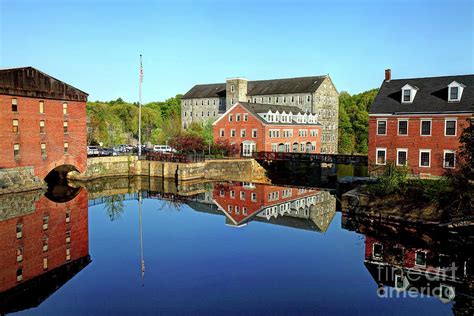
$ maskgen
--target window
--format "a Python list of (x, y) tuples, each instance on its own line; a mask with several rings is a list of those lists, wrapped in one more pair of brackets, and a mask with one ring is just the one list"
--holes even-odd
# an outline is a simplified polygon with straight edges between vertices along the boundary
[(231, 92), (234, 92), (235, 90), (235, 86), (233, 83), (230, 88)]
[(40, 126), (40, 134), (44, 134), (45, 132), (45, 121), (43, 120), (41, 120), (39, 124)]
[(63, 104), (63, 114), (66, 115), (68, 114), (68, 104), (69, 103), (65, 102)]
[(450, 100), (458, 100), (459, 98), (459, 88), (457, 87), (451, 87), (450, 90)]
[(41, 154), (42, 156), (46, 156), (46, 145), (45, 143), (41, 143)]
[(184, 116), (186, 117), (187, 116), (187, 112), (184, 111)]
[(253, 192), (251, 195), (251, 200), (255, 202), (257, 199), (257, 194)]
[(71, 211), (69, 210), (67, 210), (65, 214), (65, 219), (66, 223), (70, 223), (71, 219)]
[(243, 121), (247, 122), (248, 120), (248, 114), (243, 114)]
[(246, 130), (245, 129), (241, 129), (240, 132), (240, 136), (241, 138), (245, 138), (246, 136)]
[(235, 137), (236, 133), (236, 130), (235, 129), (231, 129), (231, 137)]
[(445, 120), (445, 136), (456, 136), (456, 130), (457, 120), (453, 119), (448, 119), (450, 120)]
[(307, 102), (310, 102), (311, 101), (311, 97), (309, 94), (307, 97)]
[(68, 262), (71, 258), (71, 252), (70, 248), (66, 248), (66, 259)]
[(399, 166), (406, 166), (407, 164), (407, 149), (397, 149), (397, 160), (396, 165)]
[(48, 269), (48, 258), (46, 257), (44, 258), (43, 259), (43, 269), (46, 270)]
[(12, 128), (13, 133), (17, 134), (19, 131), (19, 123), (18, 119), (14, 119), (12, 122), (12, 126), (13, 130)]
[(398, 123), (398, 135), (408, 135), (408, 120), (399, 120)]
[(22, 281), (23, 279), (22, 268), (18, 268), (16, 273), (17, 281), (18, 282)]
[(16, 159), (20, 158), (20, 144), (17, 143), (13, 145), (14, 154), (14, 158)]
[(240, 191), (240, 198), (241, 200), (245, 200), (245, 192), (244, 191)]
[(386, 163), (386, 149), (384, 148), (377, 148), (376, 151), (376, 164), (379, 165), (385, 165)]
[(232, 205), (228, 205), (228, 212), (231, 213), (232, 213)]
[(68, 154), (68, 146), (69, 148), (68, 142), (65, 142), (64, 145), (64, 154)]
[(230, 196), (231, 198), (235, 198), (235, 191), (233, 190), (230, 191)]
[(403, 90), (403, 101), (406, 102), (410, 102), (411, 98), (411, 90), (407, 89)]
[(239, 122), (240, 122), (241, 118), (241, 115), (240, 114), (236, 114), (236, 121)]
[(444, 154), (443, 165), (444, 168), (455, 168), (455, 152), (450, 150), (444, 150)]
[(46, 237), (44, 238), (43, 239), (43, 252), (49, 251), (48, 250), (48, 238)]
[(382, 258), (383, 251), (383, 247), (382, 245), (378, 243), (374, 243), (373, 246), (373, 252), (372, 254), (373, 258)]
[(17, 262), (22, 262), (23, 260), (23, 248), (18, 248), (17, 251)]
[(18, 112), (18, 107), (17, 100), (16, 98), (12, 98), (12, 112)]
[(233, 115), (231, 114), (229, 114), (228, 118), (229, 122), (232, 122), (233, 120)]
[(421, 120), (421, 135), (424, 136), (431, 136), (431, 120)]
[(66, 236), (65, 241), (66, 243), (70, 243), (71, 241), (71, 231), (66, 231)]
[(67, 134), (68, 132), (68, 123), (66, 120), (64, 123), (63, 121), (63, 126), (64, 134)]
[(44, 101), (39, 101), (39, 112), (40, 114), (44, 114)]
[(431, 151), (429, 150), (420, 150), (420, 157), (419, 166), (422, 167), (430, 167), (430, 157)]
[(225, 132), (224, 128), (221, 128), (220, 131), (220, 137), (224, 137), (225, 136)]
[(16, 228), (16, 237), (17, 239), (21, 239), (23, 237), (22, 233), (23, 231), (23, 224), (21, 223), (17, 223)]
[(426, 266), (426, 252), (424, 251), (417, 251), (415, 255), (415, 264), (418, 266)]
[(257, 129), (252, 129), (252, 138), (257, 138)]
[(377, 135), (386, 135), (387, 129), (387, 121), (385, 120), (377, 120)]

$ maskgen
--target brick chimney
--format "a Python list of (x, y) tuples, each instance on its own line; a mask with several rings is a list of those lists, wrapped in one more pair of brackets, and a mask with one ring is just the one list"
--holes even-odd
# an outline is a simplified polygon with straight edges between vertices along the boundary
[(389, 82), (391, 79), (391, 69), (386, 69), (385, 72), (385, 81)]

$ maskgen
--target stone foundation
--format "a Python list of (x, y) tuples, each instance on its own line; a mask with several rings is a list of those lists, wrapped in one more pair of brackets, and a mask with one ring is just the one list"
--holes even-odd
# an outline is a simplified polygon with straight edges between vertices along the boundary
[(34, 175), (34, 167), (18, 167), (16, 168), (10, 168), (0, 169), (0, 195), (3, 194), (33, 190), (42, 189), (46, 187), (46, 183)]
[(261, 182), (266, 183), (270, 181), (267, 179), (265, 169), (252, 159), (214, 159), (196, 163), (179, 163), (139, 160), (133, 156), (122, 156), (118, 157), (105, 157), (89, 158), (86, 172), (82, 174), (75, 172), (70, 172), (67, 177), (72, 180), (87, 180), (105, 177), (128, 176), (141, 176), (160, 177), (182, 181), (203, 179), (214, 180), (233, 180), (238, 181)]

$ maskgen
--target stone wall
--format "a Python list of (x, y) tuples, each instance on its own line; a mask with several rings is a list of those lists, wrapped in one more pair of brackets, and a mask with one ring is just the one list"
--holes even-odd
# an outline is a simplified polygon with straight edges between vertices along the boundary
[(4, 194), (0, 195), (0, 222), (13, 218), (22, 216), (34, 213), (36, 209), (36, 203), (44, 193), (43, 190), (36, 190), (32, 191), (24, 192), (11, 195), (13, 194)]
[(18, 167), (16, 168), (10, 168), (0, 169), (0, 195), (2, 194), (32, 190), (45, 188), (46, 186), (45, 182), (38, 177), (34, 175), (34, 167)]
[(183, 181), (202, 179), (217, 180), (230, 180), (260, 182), (268, 182), (265, 169), (252, 159), (214, 159), (203, 162), (195, 163), (179, 163), (139, 160), (134, 156), (121, 156), (117, 157), (105, 157), (89, 158), (86, 172), (82, 174), (75, 172), (69, 172), (68, 178), (74, 180), (87, 180), (105, 177), (128, 176), (142, 176), (161, 177), (169, 179), (175, 179)]

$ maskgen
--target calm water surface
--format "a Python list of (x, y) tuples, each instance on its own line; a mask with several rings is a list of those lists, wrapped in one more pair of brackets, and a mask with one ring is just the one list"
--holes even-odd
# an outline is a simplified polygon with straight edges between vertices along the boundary
[[(421, 233), (416, 230), (373, 225), (337, 211), (336, 199), (329, 191), (233, 182), (196, 184), (183, 186), (154, 179), (126, 180), (97, 182), (70, 192), (70, 200), (57, 203), (42, 195), (25, 194), (1, 200), (0, 244), (1, 262), (0, 312), (46, 315), (99, 314), (277, 314), (445, 315), (473, 310), (471, 271), (464, 270), (453, 277), (439, 282), (440, 250), (448, 257), (442, 264), (455, 262), (468, 268), (472, 265), (472, 250), (457, 232), (447, 239), (440, 231)], [(454, 291), (444, 295), (415, 295), (409, 298), (406, 291), (393, 291), (397, 287), (405, 289), (426, 286), (423, 277), (415, 282), (405, 276), (414, 269), (421, 272), (430, 271), (432, 288), (442, 285)], [(400, 268), (388, 278), (385, 270), (394, 267)], [(389, 249), (404, 249), (401, 257)], [(16, 211), (6, 205), (16, 205)]]

